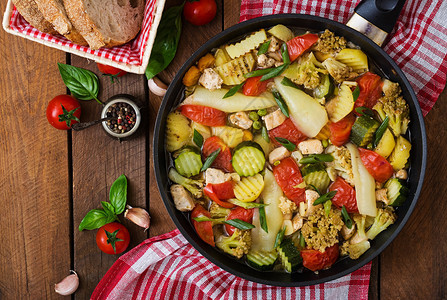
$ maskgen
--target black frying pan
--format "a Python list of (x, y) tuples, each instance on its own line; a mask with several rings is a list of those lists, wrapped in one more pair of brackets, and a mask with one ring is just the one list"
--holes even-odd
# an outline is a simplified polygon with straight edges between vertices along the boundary
[[(350, 273), (364, 265), (381, 253), (392, 241), (402, 229), (410, 216), (415, 206), (422, 187), (426, 163), (426, 137), (423, 117), (415, 94), (405, 76), (393, 60), (374, 42), (357, 31), (343, 24), (319, 17), (294, 14), (282, 14), (253, 19), (236, 25), (220, 33), (197, 50), (179, 71), (170, 85), (159, 110), (156, 122), (154, 141), (154, 159), (157, 184), (166, 208), (175, 224), (188, 241), (203, 255), (212, 262), (227, 271), (237, 276), (253, 281), (269, 285), (286, 286), (302, 286), (316, 284), (332, 280)], [(382, 75), (400, 84), (404, 96), (410, 107), (410, 115), (409, 138), (412, 144), (411, 157), (411, 168), (409, 174), (409, 196), (405, 203), (398, 210), (398, 220), (385, 231), (376, 237), (371, 243), (371, 248), (357, 260), (342, 258), (329, 269), (320, 271), (316, 274), (310, 271), (290, 274), (280, 271), (261, 272), (247, 266), (244, 261), (235, 259), (208, 245), (199, 238), (189, 220), (189, 214), (183, 213), (176, 209), (169, 192), (169, 182), (167, 174), (169, 162), (169, 155), (165, 149), (165, 127), (167, 114), (181, 102), (184, 89), (182, 79), (186, 71), (201, 57), (211, 50), (236, 39), (248, 33), (264, 28), (272, 27), (277, 24), (309, 30), (315, 32), (322, 31), (328, 29), (360, 46), (374, 63), (376, 70), (382, 71)], [(387, 21), (379, 27), (386, 31), (390, 32), (405, 1), (394, 1), (398, 4), (396, 10), (392, 7), (377, 9), (374, 3), (386, 5), (393, 1), (377, 1), (364, 1), (355, 9), (358, 14), (371, 21)], [(374, 31), (366, 26), (364, 31), (369, 32)], [(379, 18), (382, 13), (387, 15), (385, 19)], [(374, 16), (370, 18), (366, 15), (372, 12)]]

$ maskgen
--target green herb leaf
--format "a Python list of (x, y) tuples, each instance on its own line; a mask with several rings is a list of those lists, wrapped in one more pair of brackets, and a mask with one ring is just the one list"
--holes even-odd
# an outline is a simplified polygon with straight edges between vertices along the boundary
[(285, 232), (286, 228), (285, 225), (282, 230), (279, 231), (276, 237), (274, 245), (274, 248), (277, 248), (281, 243), (284, 237)]
[(202, 147), (203, 143), (204, 140), (202, 135), (195, 129), (194, 128), (193, 138), (193, 142), (200, 148)]
[(110, 223), (116, 220), (118, 220), (117, 216), (114, 209), (115, 209), (112, 204), (108, 203), (110, 202), (101, 201), (102, 206), (105, 213), (106, 213), (107, 219), (106, 223)]
[(282, 85), (292, 87), (298, 89), (298, 86), (289, 79), (290, 78), (284, 77), (281, 82)]
[(309, 155), (300, 159), (299, 163), (302, 164), (309, 164), (323, 162), (332, 162), (334, 159), (332, 155), (330, 154), (312, 154), (310, 155)]
[(305, 242), (304, 235), (303, 236), (302, 231), (300, 231), (299, 242), (300, 246), (303, 248), (305, 248), (306, 244)]
[(389, 118), (387, 115), (381, 124), (378, 128), (375, 133), (375, 137), (374, 142), (373, 144), (374, 148), (378, 145), (383, 135), (388, 127), (389, 122)]
[(354, 102), (358, 99), (360, 91), (359, 86), (356, 86), (356, 87), (352, 93), (353, 97), (353, 100)]
[(88, 100), (95, 99), (98, 103), (103, 104), (97, 97), (99, 92), (99, 80), (97, 76), (92, 72), (88, 70), (65, 64), (59, 63), (58, 62), (58, 66), (62, 79), (69, 90), (70, 90), (74, 97), (80, 100)]
[(325, 202), (323, 206), (324, 208), (325, 216), (328, 217), (332, 206), (332, 202), (333, 201), (329, 200)]
[(289, 116), (289, 112), (288, 107), (281, 95), (278, 91), (272, 91), (273, 96), (281, 111), (288, 119)]
[(272, 71), (266, 74), (261, 77), (260, 81), (264, 81), (275, 77), (280, 75), (284, 70), (288, 68), (289, 64), (285, 63), (282, 65), (272, 69)]
[(266, 142), (270, 143), (270, 139), (268, 133), (268, 132), (265, 126), (262, 126), (261, 134), (263, 138)]
[(205, 171), (208, 167), (209, 168), (214, 161), (217, 157), (221, 151), (221, 148), (219, 148), (208, 156), (206, 160), (201, 169), (201, 172)]
[(345, 206), (343, 204), (341, 212), (345, 225), (350, 229), (351, 229), (353, 224), (352, 220), (349, 215), (347, 211)]
[(260, 207), (259, 210), (259, 215), (261, 228), (267, 233), (268, 233), (268, 226), (266, 217), (265, 208), (266, 207)]
[(271, 40), (269, 40), (267, 41), (262, 44), (261, 45), (258, 50), (257, 54), (258, 56), (266, 53), (267, 52), (271, 42)]
[(246, 209), (254, 208), (259, 207), (264, 207), (268, 205), (268, 204), (252, 202), (243, 202), (239, 200), (235, 199), (230, 199), (226, 201), (228, 202), (238, 206), (242, 207)]
[(127, 179), (124, 175), (120, 175), (115, 181), (112, 185), (110, 189), (109, 198), (111, 204), (114, 208), (114, 211), (117, 215), (123, 212), (126, 206), (127, 198)]
[(359, 107), (355, 108), (355, 111), (361, 115), (365, 115), (370, 117), (374, 117), (374, 113), (370, 108), (361, 106), (362, 107)]
[(148, 65), (145, 74), (148, 80), (152, 78), (165, 69), (173, 59), (176, 53), (181, 33), (182, 27), (181, 17), (183, 8), (183, 3), (182, 5), (169, 8), (164, 11), (157, 30), (157, 34), (153, 45)]
[(222, 98), (223, 99), (227, 98), (232, 96), (242, 88), (245, 83), (245, 81), (241, 83), (237, 85), (236, 85), (229, 90)]
[(79, 226), (79, 231), (87, 230), (91, 230), (99, 228), (106, 224), (107, 224), (107, 215), (105, 211), (101, 209), (94, 209), (90, 211), (89, 211), (85, 217), (84, 217)]
[(287, 139), (280, 137), (275, 137), (276, 142), (277, 141), (289, 151), (294, 151), (296, 149), (296, 145), (291, 142)]
[(314, 206), (325, 203), (326, 201), (330, 200), (334, 197), (337, 192), (338, 191), (331, 191), (321, 196), (315, 200), (313, 204)]
[(224, 223), (232, 226), (241, 230), (248, 230), (256, 227), (250, 223), (243, 221), (239, 219), (231, 219), (223, 222)]
[(265, 69), (261, 69), (257, 70), (244, 74), (245, 79), (246, 78), (250, 78), (253, 77), (262, 76), (271, 72), (276, 68), (267, 68)]
[(281, 47), (281, 52), (284, 64), (289, 64), (291, 63), (288, 51), (287, 43), (284, 43)]

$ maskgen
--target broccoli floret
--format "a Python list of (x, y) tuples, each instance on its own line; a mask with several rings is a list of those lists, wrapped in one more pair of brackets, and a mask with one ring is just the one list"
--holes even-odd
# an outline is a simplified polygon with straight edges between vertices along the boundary
[(358, 72), (354, 72), (352, 68), (338, 61), (333, 58), (327, 58), (327, 59), (323, 61), (322, 65), (326, 68), (329, 73), (333, 78), (338, 83), (342, 82), (346, 80), (351, 80), (359, 76)]
[(314, 45), (313, 49), (321, 52), (326, 54), (330, 54), (334, 56), (336, 54), (343, 49), (346, 48), (347, 43), (345, 38), (337, 36), (332, 32), (330, 30), (326, 29), (319, 37), (319, 39), (315, 46)]
[(364, 241), (368, 239), (366, 236), (365, 230), (365, 226), (366, 216), (358, 214), (355, 214), (353, 217), (356, 227), (356, 232), (352, 238), (350, 239), (350, 243), (352, 244), (356, 244)]
[(189, 191), (195, 198), (199, 198), (202, 197), (203, 180), (196, 180), (184, 177), (177, 172), (173, 167), (169, 171), (168, 176), (170, 180), (176, 183), (181, 185)]
[(381, 232), (387, 228), (397, 220), (397, 217), (394, 212), (393, 208), (389, 207), (385, 207), (385, 208), (378, 209), (378, 212), (376, 217), (375, 217), (373, 225), (370, 228), (366, 233), (367, 238), (372, 240), (373, 239)]
[[(338, 147), (331, 145), (326, 149), (326, 153), (331, 154), (334, 158), (334, 162), (325, 163), (328, 168), (328, 174), (331, 175), (330, 172), (331, 168), (335, 170), (337, 175), (342, 177), (348, 183), (353, 186), (354, 184), (354, 178), (352, 166), (351, 156), (349, 151), (346, 147), (342, 146), (343, 147)], [(335, 181), (335, 178), (331, 178), (331, 180)]]
[(211, 218), (224, 218), (229, 214), (230, 210), (231, 209), (224, 208), (220, 206), (216, 203), (213, 201), (211, 205), (209, 210), (211, 215)]
[(357, 259), (363, 254), (370, 248), (370, 242), (367, 240), (354, 244), (349, 244), (348, 249), (348, 253), (351, 259)]
[(217, 238), (216, 242), (216, 246), (225, 252), (238, 258), (241, 258), (243, 255), (248, 253), (251, 246), (251, 231), (245, 230), (235, 229), (233, 235), (226, 237), (228, 236), (221, 235)]
[(384, 85), (382, 89), (383, 90), (384, 96), (380, 98), (375, 106), (373, 107), (377, 112), (383, 121), (388, 115), (389, 121), (388, 127), (389, 126), (395, 136), (397, 137), (406, 133), (410, 119), (409, 116), (409, 107), (408, 105), (401, 95), (401, 90), (398, 83), (394, 83), (388, 80), (385, 80)]
[(317, 87), (321, 82), (321, 78), (320, 74), (327, 74), (327, 71), (323, 67), (321, 63), (317, 61), (315, 57), (311, 51), (309, 54), (303, 56), (299, 58), (297, 72), (291, 80), (297, 84), (302, 85), (307, 89), (313, 89)]
[(280, 200), (279, 204), (278, 205), (283, 215), (292, 214), (297, 210), (297, 208), (296, 204), (285, 197), (281, 196), (279, 200)]

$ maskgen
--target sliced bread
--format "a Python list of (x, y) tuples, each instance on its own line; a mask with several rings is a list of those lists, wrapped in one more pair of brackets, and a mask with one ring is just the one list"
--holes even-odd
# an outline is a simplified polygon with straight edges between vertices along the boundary
[(14, 5), (20, 14), (30, 25), (39, 30), (46, 33), (53, 34), (57, 34), (57, 32), (54, 28), (52, 24), (46, 20), (41, 12), (40, 12), (36, 3), (34, 0), (13, 0)]
[(46, 20), (50, 22), (59, 33), (63, 35), (68, 39), (79, 45), (87, 45), (87, 43), (81, 35), (75, 28), (70, 21), (66, 13), (65, 9), (63, 5), (62, 0), (35, 0), (39, 9), (42, 13)]
[(67, 14), (71, 21), (88, 43), (91, 49), (98, 49), (102, 47), (111, 47), (121, 45), (133, 39), (138, 33), (141, 28), (142, 22), (144, 15), (145, 0), (111, 0), (107, 1), (101, 0), (63, 0)]

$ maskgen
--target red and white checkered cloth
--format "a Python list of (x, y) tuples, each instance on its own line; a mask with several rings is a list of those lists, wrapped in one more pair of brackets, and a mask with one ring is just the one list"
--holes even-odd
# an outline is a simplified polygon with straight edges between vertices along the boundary
[[(407, 0), (389, 41), (383, 48), (399, 66), (408, 78), (418, 98), (424, 117), (433, 106), (446, 85), (447, 63), (447, 1), (437, 0)], [(280, 0), (242, 0), (240, 21), (246, 20), (265, 15), (285, 13), (299, 13), (320, 16), (343, 23), (347, 22), (352, 14), (356, 5), (361, 1), (357, 0), (294, 0), (290, 1)]]
[(168, 233), (148, 239), (118, 259), (108, 271), (94, 291), (91, 298), (96, 300), (113, 299), (125, 300), (130, 299), (152, 299), (156, 300), (173, 299), (192, 299), (196, 300), (217, 299), (221, 300), (248, 299), (327, 299), (335, 300), (348, 299), (359, 300), (368, 298), (369, 277), (371, 268), (370, 263), (347, 276), (322, 284), (304, 287), (273, 287), (244, 280), (223, 270), (209, 261), (190, 245), (177, 229)]

